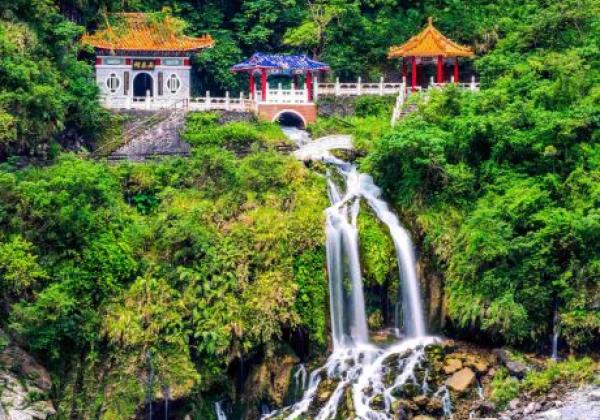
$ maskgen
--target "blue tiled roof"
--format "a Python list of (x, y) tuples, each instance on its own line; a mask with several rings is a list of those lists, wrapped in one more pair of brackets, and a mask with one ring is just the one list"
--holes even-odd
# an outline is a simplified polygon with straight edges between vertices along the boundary
[(248, 59), (231, 67), (231, 71), (246, 71), (260, 69), (299, 71), (304, 71), (308, 70), (313, 71), (327, 71), (331, 68), (326, 64), (312, 59), (305, 55), (287, 55), (271, 54), (255, 53)]

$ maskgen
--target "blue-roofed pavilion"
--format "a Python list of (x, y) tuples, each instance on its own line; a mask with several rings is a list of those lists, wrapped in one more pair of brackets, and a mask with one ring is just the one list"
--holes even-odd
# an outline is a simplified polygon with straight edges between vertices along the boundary
[(265, 102), (267, 93), (267, 80), (268, 74), (284, 74), (296, 77), (297, 75), (304, 74), (306, 79), (306, 86), (309, 100), (312, 100), (312, 86), (313, 72), (320, 72), (329, 71), (330, 67), (325, 63), (314, 60), (305, 55), (291, 55), (273, 54), (255, 53), (249, 58), (231, 67), (231, 71), (236, 72), (248, 72), (250, 76), (250, 96), (255, 97), (255, 82), (254, 77), (256, 72), (259, 72), (261, 76), (261, 100)]

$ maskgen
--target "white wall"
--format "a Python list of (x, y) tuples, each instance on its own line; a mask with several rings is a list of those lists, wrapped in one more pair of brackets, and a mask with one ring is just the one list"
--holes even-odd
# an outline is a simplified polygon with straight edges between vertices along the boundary
[[(152, 100), (157, 104), (162, 104), (166, 106), (177, 101), (184, 99), (189, 99), (191, 90), (190, 83), (191, 79), (190, 74), (191, 67), (182, 65), (173, 66), (165, 65), (158, 65), (152, 70), (133, 70), (131, 65), (119, 64), (115, 65), (105, 64), (96, 64), (96, 80), (103, 98), (105, 106), (112, 108), (129, 108), (134, 100), (133, 84), (136, 76), (141, 73), (147, 73), (153, 78), (153, 96)], [(174, 94), (169, 91), (167, 87), (167, 81), (173, 73), (179, 78), (181, 85), (178, 91)], [(111, 74), (115, 74), (119, 80), (119, 86), (115, 93), (111, 93), (107, 85), (107, 80)], [(158, 86), (158, 73), (163, 72), (163, 80), (162, 95), (158, 95), (159, 91)], [(124, 86), (125, 72), (129, 72), (129, 86), (127, 95), (124, 94)], [(179, 59), (183, 64), (183, 58), (179, 57), (175, 59)], [(162, 60), (169, 59), (169, 57), (161, 57)], [(114, 59), (119, 57), (109, 57)]]

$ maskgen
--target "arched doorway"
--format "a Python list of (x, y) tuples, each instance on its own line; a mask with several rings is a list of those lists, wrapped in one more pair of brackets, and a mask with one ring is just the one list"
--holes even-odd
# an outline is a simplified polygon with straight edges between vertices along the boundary
[(140, 73), (136, 75), (133, 81), (133, 97), (146, 97), (148, 90), (150, 96), (153, 97), (153, 79), (151, 75), (147, 73)]
[(306, 125), (304, 118), (301, 114), (295, 111), (289, 110), (285, 110), (280, 112), (273, 118), (273, 122), (278, 122), (280, 125), (288, 127), (294, 127), (300, 129), (305, 129)]

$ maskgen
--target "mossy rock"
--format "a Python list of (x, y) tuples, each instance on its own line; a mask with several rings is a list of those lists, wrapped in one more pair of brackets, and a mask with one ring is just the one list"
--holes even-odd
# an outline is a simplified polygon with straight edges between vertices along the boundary
[(398, 398), (411, 399), (418, 395), (422, 394), (422, 390), (419, 385), (412, 383), (406, 383), (394, 388), (391, 392), (393, 397)]
[(377, 410), (385, 410), (385, 402), (383, 394), (379, 394), (375, 396), (370, 400), (369, 405), (372, 409)]

